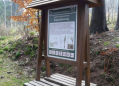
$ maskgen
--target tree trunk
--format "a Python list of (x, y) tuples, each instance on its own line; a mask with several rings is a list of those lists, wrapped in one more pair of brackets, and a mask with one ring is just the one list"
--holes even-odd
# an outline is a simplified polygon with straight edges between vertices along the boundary
[(105, 0), (103, 0), (103, 6), (94, 8), (92, 10), (92, 15), (90, 27), (90, 33), (92, 34), (96, 34), (96, 32), (99, 33), (103, 32), (108, 31), (106, 20), (106, 16), (105, 7)]
[[(12, 0), (11, 2), (11, 18), (12, 16)], [(12, 25), (12, 18), (11, 20), (11, 27)]]
[(4, 25), (6, 29), (6, 2), (5, 0), (4, 1), (4, 16), (5, 20), (4, 23), (5, 25)]
[(118, 3), (118, 13), (116, 26), (114, 29), (115, 30), (119, 30), (119, 0)]

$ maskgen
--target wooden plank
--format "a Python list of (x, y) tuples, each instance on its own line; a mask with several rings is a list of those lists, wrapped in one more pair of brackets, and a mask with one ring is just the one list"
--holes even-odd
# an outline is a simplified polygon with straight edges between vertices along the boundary
[(73, 81), (76, 81), (76, 78), (71, 77), (64, 75), (57, 73), (53, 74), (52, 76), (58, 75), (56, 76), (63, 77), (64, 77), (69, 79)]
[(43, 20), (45, 20), (45, 16), (43, 15), (45, 15), (45, 11), (43, 10), (41, 10), (41, 22), (39, 28), (39, 35), (38, 48), (38, 53), (37, 62), (36, 75), (36, 80), (39, 81), (40, 79), (40, 74), (41, 68), (42, 54), (42, 49), (43, 43), (44, 29), (44, 25), (45, 21)]
[(76, 66), (77, 62), (76, 61), (72, 61), (63, 59), (56, 58), (45, 56), (43, 56), (43, 59), (50, 61), (52, 61), (62, 63), (70, 65)]
[(60, 85), (63, 86), (73, 86), (70, 84), (59, 80), (49, 77), (45, 77), (46, 80)]
[(69, 80), (68, 78), (60, 77), (56, 75), (50, 77), (57, 80), (58, 80), (62, 82), (67, 83), (73, 86), (77, 85), (76, 84), (75, 80), (74, 82)]
[(24, 83), (23, 86), (35, 86), (29, 83)]
[(43, 86), (50, 86), (47, 84), (40, 81), (42, 80), (38, 81), (35, 81), (35, 80), (32, 82), (39, 84)]
[[(70, 81), (76, 83), (76, 78), (71, 77), (57, 73), (50, 76), (54, 78), (55, 77), (61, 78), (60, 79)], [(82, 86), (82, 85), (86, 86), (88, 85), (85, 85), (85, 81), (83, 79), (81, 85)], [(90, 86), (94, 86), (92, 85), (96, 86), (96, 84), (90, 83)], [(64, 79), (64, 78), (65, 78), (66, 79)]]
[(44, 79), (39, 80), (41, 81), (52, 86), (60, 86), (60, 85), (50, 82)]
[(83, 0), (86, 1), (93, 3), (98, 4), (98, 0)]
[(29, 83), (35, 86), (44, 86), (42, 84), (38, 84), (33, 81), (30, 81)]

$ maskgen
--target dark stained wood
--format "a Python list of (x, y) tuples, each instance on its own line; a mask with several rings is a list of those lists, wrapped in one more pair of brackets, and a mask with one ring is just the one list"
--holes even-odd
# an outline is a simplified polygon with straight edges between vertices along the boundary
[(91, 7), (98, 7), (103, 5), (102, 0), (83, 0), (86, 1), (90, 8)]
[[(50, 2), (47, 1), (47, 2), (41, 3), (38, 1), (33, 3), (31, 2), (31, 4), (29, 4), (26, 8), (42, 9), (44, 7), (49, 5), (55, 5), (56, 6), (56, 4), (64, 4), (64, 3), (71, 2), (71, 1), (76, 1), (76, 0), (56, 0), (56, 1), (55, 0), (54, 1), (53, 0), (50, 0)], [(31, 4), (33, 4), (31, 5)], [(52, 1), (52, 2), (51, 2)]]
[[(47, 56), (47, 30), (48, 32), (47, 27), (48, 23), (47, 25), (48, 17), (48, 10), (45, 10), (45, 15), (44, 13), (45, 17), (45, 24), (44, 22), (45, 27), (44, 30), (45, 28), (44, 35), (44, 55)], [(46, 73), (47, 77), (50, 77), (50, 62), (47, 60), (45, 60), (46, 66)]]
[(63, 59), (50, 57), (46, 56), (43, 56), (44, 59), (50, 61), (61, 63), (62, 63), (70, 65), (76, 66), (77, 62), (76, 61), (72, 61)]
[(40, 80), (40, 74), (41, 68), (42, 54), (42, 49), (43, 43), (43, 39), (44, 33), (43, 35), (44, 29), (44, 25), (43, 24), (45, 23), (44, 18), (45, 20), (45, 16), (43, 15), (45, 15), (45, 11), (43, 9), (41, 12), (41, 21), (40, 26), (39, 35), (38, 48), (38, 53), (37, 62), (36, 75), (36, 79), (37, 81)]
[(88, 3), (89, 5), (89, 7), (96, 7), (102, 5), (102, 0), (48, 0), (47, 1), (45, 0), (46, 1), (42, 0), (37, 1), (35, 0), (31, 2), (27, 7), (28, 8), (32, 8), (39, 9), (40, 8), (41, 9), (44, 5), (44, 7), (48, 5), (57, 5), (55, 4), (59, 3), (63, 4), (71, 1), (84, 1)]
[[(81, 3), (79, 3), (78, 6), (78, 16), (77, 21), (78, 19), (77, 33), (78, 33), (77, 36), (77, 75), (76, 82), (76, 86), (81, 86), (82, 77), (83, 65), (84, 60), (85, 48), (85, 38), (86, 34), (85, 25), (85, 3), (83, 2)], [(88, 22), (87, 20), (86, 22)]]
[(90, 50), (89, 43), (89, 21), (88, 23), (89, 19), (89, 13), (88, 15), (89, 11), (89, 8), (88, 10), (89, 6), (88, 4), (85, 4), (85, 15), (84, 19), (85, 17), (84, 21), (85, 23), (84, 27), (86, 32), (85, 41), (85, 63), (86, 61), (88, 66), (84, 69), (85, 71), (85, 84), (86, 86), (90, 86), (90, 56), (89, 51), (90, 53), (89, 48)]
[[(55, 58), (46, 56), (42, 56), (43, 59), (41, 60), (44, 60), (48, 61), (46, 60), (51, 61), (61, 63), (70, 65), (77, 66), (77, 61), (70, 61), (69, 59), (69, 61), (62, 59)], [(83, 68), (87, 68), (88, 64), (87, 66), (87, 63), (84, 62), (83, 64)]]

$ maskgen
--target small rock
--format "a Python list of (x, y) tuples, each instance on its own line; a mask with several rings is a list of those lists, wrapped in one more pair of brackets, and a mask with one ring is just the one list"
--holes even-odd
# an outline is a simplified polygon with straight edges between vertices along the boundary
[(8, 71), (7, 73), (9, 74), (13, 72)]
[(2, 80), (4, 77), (4, 75), (2, 75), (1, 78)]

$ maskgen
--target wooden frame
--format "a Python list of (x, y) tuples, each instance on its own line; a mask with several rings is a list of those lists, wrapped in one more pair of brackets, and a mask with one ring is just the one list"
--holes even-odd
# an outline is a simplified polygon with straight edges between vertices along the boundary
[[(41, 62), (43, 60), (47, 61), (46, 62), (46, 73), (47, 77), (50, 77), (50, 61), (52, 61), (67, 64), (72, 65), (77, 67), (77, 73), (76, 82), (76, 86), (81, 86), (82, 76), (82, 72), (84, 67), (85, 73), (85, 86), (90, 86), (90, 62), (89, 45), (89, 14), (88, 16), (89, 11), (89, 7), (97, 5), (101, 5), (97, 3), (101, 3), (101, 0), (62, 0), (59, 2), (55, 2), (50, 4), (46, 4), (39, 6), (34, 6), (33, 4), (32, 8), (42, 9), (41, 10), (41, 20), (39, 34), (38, 51), (37, 67), (36, 74), (36, 78), (35, 80), (39, 81), (40, 79)], [(78, 5), (77, 22), (77, 40), (77, 60), (75, 61), (71, 61), (63, 59), (48, 57), (47, 54), (47, 42), (48, 24), (48, 9), (60, 7), (66, 6), (70, 6), (71, 5)], [(42, 56), (42, 51), (43, 41), (44, 43), (44, 56)], [(29, 6), (27, 7), (32, 7), (30, 6)], [(61, 3), (64, 2), (63, 4)], [(55, 5), (53, 4), (55, 3)]]

